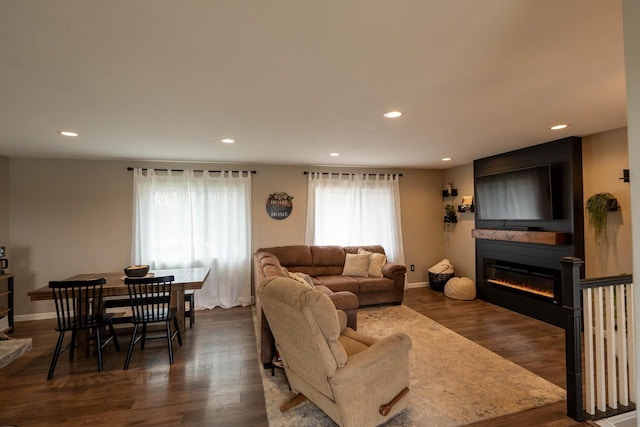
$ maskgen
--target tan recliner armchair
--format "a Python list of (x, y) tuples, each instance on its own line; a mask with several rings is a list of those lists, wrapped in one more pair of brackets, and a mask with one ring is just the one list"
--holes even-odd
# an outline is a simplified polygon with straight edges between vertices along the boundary
[(359, 333), (346, 326), (346, 315), (341, 311), (337, 310), (327, 295), (290, 278), (274, 277), (262, 282), (257, 290), (261, 299), (263, 309), (275, 338), (291, 389), (299, 395), (280, 409), (285, 410), (307, 398), (320, 408), (339, 425), (345, 427), (375, 426), (385, 422), (404, 409), (408, 403), (407, 395), (409, 383), (408, 352), (411, 347), (411, 339), (405, 333), (397, 333), (379, 340)]

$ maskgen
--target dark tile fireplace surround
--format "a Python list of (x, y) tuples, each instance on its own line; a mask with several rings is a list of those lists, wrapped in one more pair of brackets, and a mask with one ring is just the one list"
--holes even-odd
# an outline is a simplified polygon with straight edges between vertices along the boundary
[(479, 298), (563, 328), (561, 284), (560, 279), (561, 270), (559, 259), (566, 256), (584, 257), (581, 138), (572, 137), (474, 161), (474, 177), (545, 164), (551, 165), (554, 213), (553, 220), (531, 221), (480, 220), (477, 216), (473, 233), (476, 246), (476, 279)]

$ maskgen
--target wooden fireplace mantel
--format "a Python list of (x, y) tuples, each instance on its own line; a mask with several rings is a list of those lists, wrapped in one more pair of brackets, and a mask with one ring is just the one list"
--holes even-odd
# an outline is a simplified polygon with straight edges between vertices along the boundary
[(567, 243), (567, 233), (562, 232), (546, 231), (507, 230), (487, 229), (472, 229), (472, 237), (478, 239), (506, 241), (528, 243), (551, 245), (562, 245)]

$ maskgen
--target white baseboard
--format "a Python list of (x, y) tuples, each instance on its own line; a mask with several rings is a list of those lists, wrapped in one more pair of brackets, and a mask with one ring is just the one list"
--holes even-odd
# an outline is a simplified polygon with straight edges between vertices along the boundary
[(597, 425), (603, 427), (636, 427), (636, 411), (629, 412), (612, 417), (591, 422)]
[(412, 283), (408, 283), (406, 287), (406, 289), (428, 287), (429, 283), (427, 282), (414, 282)]
[(46, 313), (37, 313), (33, 314), (15, 315), (14, 320), (16, 322), (28, 321), (35, 320), (42, 320), (56, 318), (57, 314), (54, 312), (50, 312)]

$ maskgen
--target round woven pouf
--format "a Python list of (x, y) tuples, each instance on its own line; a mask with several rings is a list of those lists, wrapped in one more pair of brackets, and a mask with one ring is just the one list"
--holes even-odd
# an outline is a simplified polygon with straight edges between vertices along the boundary
[(458, 300), (472, 300), (476, 298), (476, 290), (475, 283), (470, 278), (466, 277), (455, 277), (447, 281), (444, 290), (445, 295), (450, 298)]

